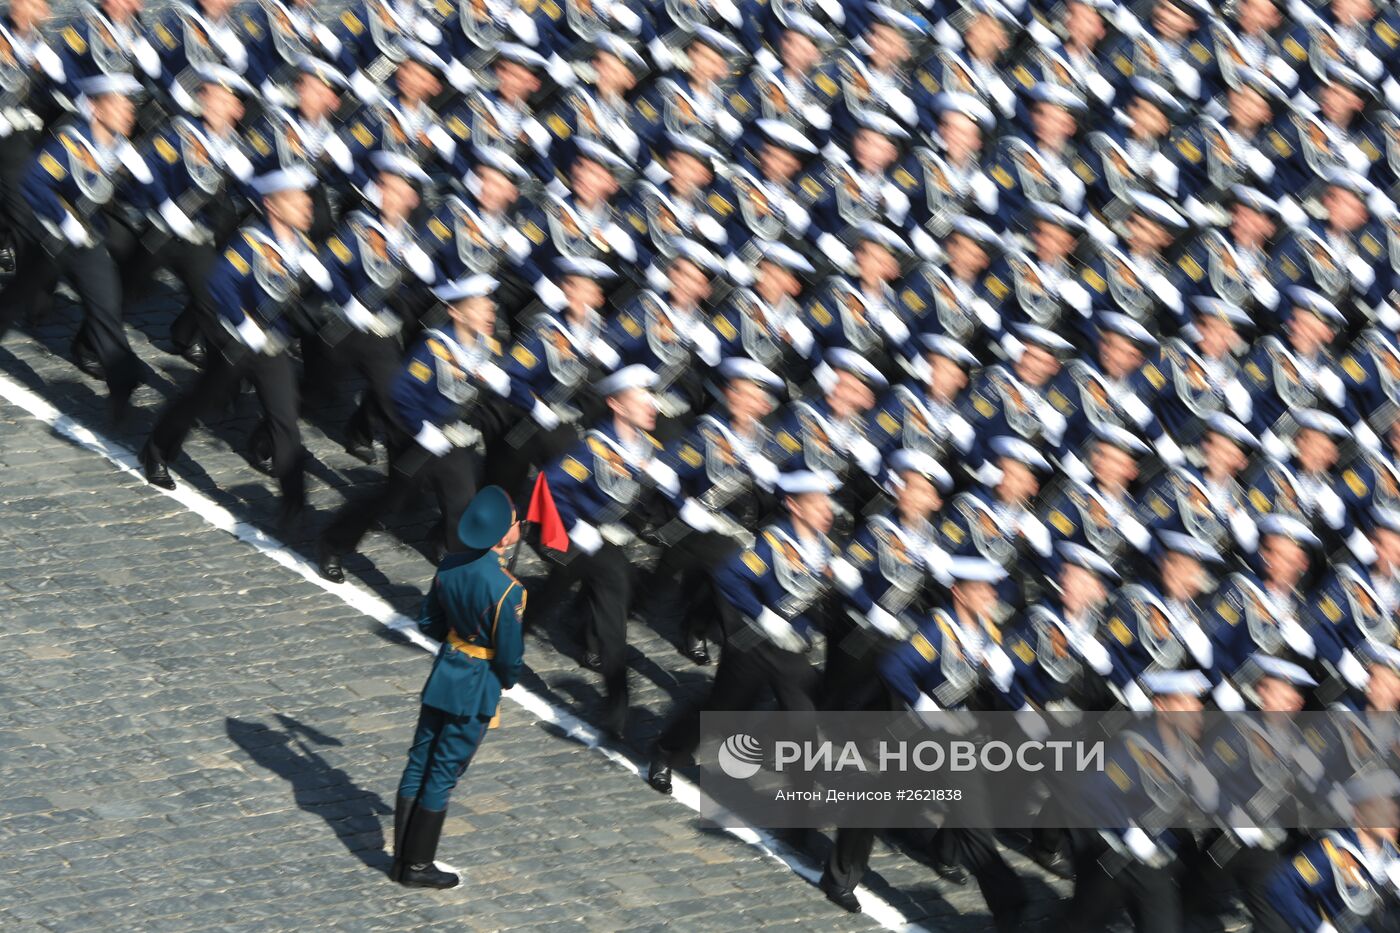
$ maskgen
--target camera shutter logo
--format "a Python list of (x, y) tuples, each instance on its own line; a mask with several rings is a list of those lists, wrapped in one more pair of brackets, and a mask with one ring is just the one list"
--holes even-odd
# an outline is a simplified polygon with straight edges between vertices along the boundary
[(750, 735), (739, 733), (731, 736), (723, 742), (718, 751), (718, 760), (723, 773), (732, 778), (742, 780), (752, 777), (762, 769), (763, 753), (762, 743)]

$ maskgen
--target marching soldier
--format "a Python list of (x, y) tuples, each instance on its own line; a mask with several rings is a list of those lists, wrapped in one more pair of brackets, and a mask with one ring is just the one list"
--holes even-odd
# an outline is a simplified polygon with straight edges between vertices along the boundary
[(463, 548), (439, 567), (417, 621), (424, 635), (442, 643), (422, 692), (418, 723), (396, 797), (394, 849), (390, 878), (406, 886), (448, 888), (458, 885), (460, 877), (436, 867), (434, 860), (444, 823), (449, 796), (490, 728), (498, 724), (500, 693), (516, 684), (523, 666), (523, 611), (527, 600), (523, 586), (503, 567), (504, 551), (519, 540), (519, 526), (509, 497), (497, 487), (487, 487), (470, 500), (453, 532)]
[(625, 729), (628, 706), (626, 627), (634, 593), (634, 567), (625, 550), (656, 510), (655, 491), (673, 502), (680, 491), (677, 473), (659, 456), (661, 445), (650, 433), (657, 421), (657, 403), (652, 393), (657, 375), (641, 364), (626, 365), (597, 384), (598, 394), (607, 399), (608, 414), (570, 453), (542, 468), (542, 475), (567, 533), (569, 550), (563, 561), (554, 565), (528, 620), (531, 626), (549, 618), (566, 600), (571, 583), (581, 580), (586, 608), (582, 623), (585, 665), (603, 675), (605, 694), (604, 724), (615, 737)]
[(492, 336), (495, 310), (492, 298), (496, 283), (487, 276), (474, 276), (438, 287), (435, 295), (449, 307), (449, 326), (427, 329), (389, 384), (390, 408), (384, 423), (388, 433), (389, 472), (382, 486), (369, 496), (349, 499), (326, 526), (317, 543), (320, 575), (335, 583), (344, 581), (343, 557), (354, 551), (365, 533), (379, 520), (387, 519), (406, 504), (415, 492), (431, 484), (438, 500), (442, 519), (432, 538), (434, 551), (453, 553), (470, 546), (453, 538), (451, 533), (475, 493), (481, 469), (482, 432), (478, 413), (488, 392), (503, 397), (509, 393), (509, 379), (501, 368), (500, 348)]
[(681, 489), (678, 516), (657, 534), (665, 550), (651, 579), (664, 587), (672, 575), (680, 573), (680, 586), (674, 592), (687, 594), (681, 621), (684, 654), (695, 664), (709, 664), (708, 638), (720, 613), (716, 606), (711, 573), (737, 551), (754, 543), (752, 531), (766, 514), (779, 477), (772, 434), (761, 424), (773, 411), (785, 387), (778, 375), (746, 357), (724, 359), (717, 372), (723, 378), (722, 407), (704, 415), (668, 452), (665, 459), (677, 472)]
[(959, 409), (971, 372), (979, 366), (977, 358), (956, 341), (942, 335), (924, 334), (916, 341), (922, 352), (909, 367), (919, 376), (915, 383), (897, 385), (890, 390), (871, 413), (871, 435), (883, 456), (896, 448), (925, 453), (941, 461), (953, 456), (967, 457), (975, 440), (974, 431)]
[(22, 250), (16, 276), (0, 294), (0, 331), (19, 313), (33, 307), (38, 297), (50, 293), (61, 277), (78, 293), (84, 320), (71, 346), (80, 369), (106, 380), (113, 415), (122, 418), (141, 377), (141, 365), (128, 344), (122, 320), (120, 266), (136, 247), (114, 196), (124, 177), (139, 188), (153, 184), (150, 170), (127, 138), (136, 124), (132, 96), (141, 90), (138, 81), (125, 72), (85, 79), (80, 86), (86, 115), (61, 126), (38, 151), (24, 178), (22, 190), (31, 212), (30, 245)]
[(138, 73), (150, 82), (158, 81), (162, 72), (162, 63), (140, 18), (143, 11), (143, 0), (101, 0), (100, 4), (83, 4), (78, 18), (63, 28), (61, 35), (63, 42), (63, 72), (68, 81), (74, 82), (87, 78), (119, 72)]
[(808, 259), (792, 247), (777, 241), (768, 241), (758, 247), (751, 274), (744, 269), (739, 280), (752, 279), (750, 286), (733, 289), (710, 322), (719, 339), (722, 356), (746, 356), (780, 374), (792, 387), (805, 383), (810, 373), (809, 360), (814, 356), (815, 340), (805, 321), (800, 299), (808, 281), (815, 277), (816, 269)]
[(198, 381), (164, 408), (139, 456), (149, 483), (169, 490), (175, 487), (166, 465), (178, 456), (184, 441), (200, 417), (226, 402), (246, 378), (257, 390), (264, 418), (252, 438), (253, 458), (260, 458), (265, 443), (270, 474), (276, 477), (282, 497), (279, 525), (289, 528), (300, 516), (305, 504), (303, 455), (298, 424), (298, 399), (295, 367), (289, 351), (292, 340), (315, 333), (318, 321), (309, 307), (332, 290), (331, 279), (305, 234), (313, 218), (309, 190), (315, 182), (310, 170), (303, 167), (256, 177), (251, 184), (261, 199), (263, 219), (240, 229), (209, 273), (208, 298), (222, 328), (220, 345)]

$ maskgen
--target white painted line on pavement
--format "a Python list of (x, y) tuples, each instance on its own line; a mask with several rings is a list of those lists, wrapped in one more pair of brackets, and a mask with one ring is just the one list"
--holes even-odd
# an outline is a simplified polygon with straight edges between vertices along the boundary
[[(435, 653), (439, 644), (421, 633), (415, 620), (395, 610), (388, 602), (358, 583), (334, 584), (321, 577), (316, 566), (257, 527), (236, 518), (229, 510), (182, 481), (175, 470), (170, 471), (177, 484), (174, 491), (148, 485), (152, 491), (169, 497), (213, 527), (230, 534), (264, 556), (431, 653)], [(137, 455), (58, 410), (52, 403), (7, 376), (0, 374), (0, 396), (52, 428), (55, 433), (105, 458), (118, 469), (146, 483)], [(606, 741), (600, 731), (567, 710), (518, 684), (502, 695), (639, 778), (643, 778), (641, 765)], [(725, 830), (814, 885), (822, 871), (766, 831), (750, 826)], [(904, 933), (921, 933), (925, 930), (884, 899), (862, 886), (856, 892), (864, 914), (883, 928)], [(678, 775), (674, 776), (672, 797), (696, 813), (701, 809), (699, 788), (692, 782)]]

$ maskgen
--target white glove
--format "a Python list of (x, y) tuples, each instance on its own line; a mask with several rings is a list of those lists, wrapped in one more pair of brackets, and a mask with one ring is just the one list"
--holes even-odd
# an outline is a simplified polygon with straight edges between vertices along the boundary
[(1123, 841), (1127, 846), (1134, 857), (1145, 863), (1150, 864), (1160, 858), (1162, 853), (1159, 847), (1140, 828), (1134, 827), (1123, 834)]
[(323, 144), (323, 152), (340, 171), (347, 174), (353, 171), (354, 165), (348, 146), (343, 139), (338, 136), (328, 136)]
[(1145, 527), (1136, 519), (1126, 515), (1121, 521), (1119, 527), (1124, 538), (1137, 550), (1146, 553), (1151, 543), (1151, 536)]
[(995, 645), (990, 645), (983, 655), (983, 662), (996, 689), (1004, 692), (1010, 687), (1014, 674), (1014, 665), (1001, 648)]
[(378, 100), (381, 96), (374, 82), (359, 69), (349, 79), (350, 88), (361, 101), (367, 103)]
[(837, 557), (828, 562), (832, 578), (841, 592), (848, 595), (860, 587), (862, 580), (860, 573), (855, 567), (843, 558)]
[(653, 458), (647, 464), (644, 471), (657, 485), (661, 489), (668, 494), (674, 496), (679, 492), (679, 479), (675, 470), (658, 459)]
[(489, 388), (492, 392), (503, 397), (509, 396), (510, 380), (507, 374), (496, 364), (492, 362), (486, 362), (479, 367), (474, 374), (476, 378)]
[(1218, 708), (1226, 712), (1241, 712), (1245, 710), (1245, 703), (1243, 698), (1231, 684), (1223, 681), (1210, 692)]
[(532, 418), (543, 430), (550, 431), (560, 426), (561, 420), (552, 409), (541, 401), (537, 400), (530, 412)]
[(1213, 811), (1217, 809), (1219, 802), (1219, 785), (1217, 780), (1203, 763), (1198, 762), (1188, 770), (1188, 777), (1193, 796), (1203, 809), (1207, 811)]
[(1113, 670), (1113, 664), (1108, 652), (1098, 640), (1092, 637), (1086, 637), (1073, 646), (1088, 666), (1101, 676), (1106, 676)]
[(445, 76), (452, 87), (464, 94), (468, 93), (476, 84), (475, 78), (471, 70), (462, 63), (454, 59), (448, 66)]
[(579, 548), (583, 553), (591, 555), (597, 552), (603, 543), (603, 538), (597, 529), (592, 525), (580, 520), (574, 526), (568, 533), (569, 543)]
[(546, 278), (542, 277), (536, 281), (534, 288), (537, 296), (552, 311), (560, 311), (567, 306), (567, 300), (561, 288)]
[(1043, 557), (1048, 557), (1052, 550), (1051, 538), (1048, 530), (1043, 523), (1028, 514), (1019, 524), (1019, 530), (1037, 554)]
[(1358, 691), (1364, 691), (1370, 682), (1370, 673), (1357, 659), (1352, 652), (1346, 651), (1342, 656), (1337, 666), (1338, 672), (1348, 684)]
[(755, 456), (746, 462), (750, 472), (757, 484), (765, 490), (770, 491), (775, 488), (779, 478), (780, 472), (773, 462), (762, 456)]
[(170, 199), (165, 199), (158, 208), (158, 214), (165, 222), (174, 236), (191, 243), (195, 242), (197, 238), (197, 233), (194, 223), (184, 211)]
[(426, 450), (435, 456), (443, 456), (452, 449), (452, 444), (440, 428), (425, 421), (415, 437), (415, 441)]
[(909, 628), (907, 624), (878, 605), (874, 605), (866, 616), (867, 623), (878, 632), (891, 639), (902, 640), (909, 634)]
[(451, 162), (456, 153), (457, 143), (441, 126), (436, 124), (427, 129), (425, 136), (445, 161)]
[(803, 651), (807, 646), (806, 642), (789, 623), (766, 606), (761, 612), (755, 622), (762, 633), (779, 648), (786, 651), (795, 652)]
[(67, 242), (76, 247), (85, 247), (89, 245), (89, 237), (84, 225), (71, 214), (66, 214), (59, 228)]
[(616, 370), (620, 365), (621, 361), (620, 354), (600, 336), (594, 339), (589, 347), (594, 358), (609, 372)]
[(719, 222), (712, 216), (708, 214), (701, 214), (694, 219), (695, 230), (708, 241), (716, 246), (722, 246), (727, 243), (727, 233)]
[(916, 712), (939, 712), (942, 710), (941, 706), (926, 693), (921, 693), (912, 708)]
[(143, 36), (138, 36), (133, 40), (131, 50), (136, 62), (146, 76), (153, 79), (158, 77), (161, 72), (161, 63), (158, 55), (147, 39)]
[(1119, 406), (1140, 429), (1151, 421), (1152, 413), (1145, 403), (1134, 393), (1129, 392), (1116, 399)]
[(245, 317), (244, 321), (237, 326), (236, 333), (241, 342), (254, 352), (261, 352), (268, 346), (268, 337), (251, 317)]
[(878, 474), (882, 461), (881, 457), (878, 451), (870, 441), (864, 438), (857, 438), (848, 445), (848, 452), (857, 462), (863, 471), (872, 476)]
[(784, 324), (784, 331), (787, 341), (799, 355), (806, 359), (810, 357), (815, 344), (815, 339), (810, 330), (803, 322), (794, 319)]
[(373, 314), (369, 312), (357, 298), (351, 297), (341, 308), (341, 312), (350, 324), (363, 333), (371, 333), (375, 325), (375, 320)]
[(693, 498), (687, 498), (680, 509), (678, 516), (682, 522), (699, 532), (709, 532), (714, 530), (715, 526), (714, 518), (706, 508)]
[(1050, 733), (1049, 727), (1044, 720), (1028, 701), (1017, 712), (1016, 721), (1026, 735), (1034, 741), (1043, 741)]
[(1147, 712), (1153, 710), (1153, 704), (1139, 684), (1134, 681), (1121, 690), (1124, 702), (1132, 710), (1138, 712)]
[(1313, 638), (1295, 619), (1284, 619), (1280, 625), (1281, 633), (1285, 641), (1294, 652), (1308, 659), (1315, 657), (1316, 647)]
[(726, 140), (732, 143), (742, 134), (742, 125), (731, 113), (719, 109), (714, 115), (716, 127)]
[(1213, 658), (1213, 647), (1208, 637), (1199, 626), (1191, 622), (1183, 622), (1176, 625), (1176, 631), (1181, 640), (1202, 668), (1210, 668)]
[(1245, 161), (1249, 169), (1263, 181), (1268, 182), (1275, 171), (1275, 167), (1271, 160), (1259, 149), (1251, 147), (1245, 157)]
[(831, 117), (825, 110), (815, 105), (802, 106), (802, 115), (805, 121), (815, 129), (825, 131), (831, 127)]

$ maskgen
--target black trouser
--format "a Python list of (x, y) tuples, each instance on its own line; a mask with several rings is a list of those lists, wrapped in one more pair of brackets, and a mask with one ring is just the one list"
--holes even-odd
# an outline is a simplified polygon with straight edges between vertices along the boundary
[(1187, 911), (1196, 916), (1218, 917), (1228, 909), (1231, 895), (1237, 894), (1251, 916), (1256, 931), (1263, 933), (1286, 928), (1281, 926), (1270, 900), (1268, 887), (1282, 857), (1277, 850), (1236, 844), (1235, 838), (1220, 831), (1214, 831), (1204, 836), (1199, 852), (1194, 854), (1187, 865), (1182, 889), (1186, 896)]
[(397, 337), (378, 336), (352, 328), (330, 346), (320, 335), (303, 341), (308, 401), (320, 405), (333, 396), (343, 376), (350, 370), (360, 375), (366, 384), (364, 396), (346, 425), (346, 442), (369, 446), (378, 436), (389, 437), (394, 426), (392, 386), (401, 368), (403, 349)]
[[(207, 288), (209, 272), (220, 252), (212, 245), (191, 243), (174, 237), (166, 237), (153, 251), (139, 250), (128, 273), (124, 277), (125, 294), (128, 301), (133, 301), (143, 295), (150, 284), (157, 269), (164, 267), (180, 281), (187, 293), (186, 303), (172, 323), (170, 336), (176, 352), (182, 352), (198, 341), (203, 341), (206, 347), (217, 345), (218, 338), (214, 331), (218, 326), (216, 317), (210, 309)], [(163, 236), (156, 231), (150, 236)]]
[(457, 535), (457, 527), (463, 512), (475, 494), (481, 459), (473, 448), (457, 447), (440, 457), (434, 456), (396, 428), (391, 432), (389, 469), (386, 479), (372, 492), (346, 500), (321, 535), (322, 544), (336, 555), (352, 552), (375, 521), (392, 515), (400, 510), (418, 490), (429, 487), (434, 491), (442, 516), (442, 539), (448, 552), (463, 550)]
[(1130, 858), (1126, 860), (1111, 850), (1095, 831), (1076, 833), (1074, 865), (1075, 873), (1074, 892), (1058, 927), (1062, 933), (1097, 933), (1108, 928), (1119, 912), (1126, 908), (1138, 933), (1179, 933), (1183, 928), (1181, 896), (1176, 883), (1176, 862), (1155, 869)]
[(574, 581), (582, 581), (582, 594), (587, 606), (583, 629), (586, 650), (599, 654), (608, 702), (609, 724), (620, 725), (627, 709), (627, 686), (626, 667), (627, 645), (626, 628), (633, 595), (633, 565), (622, 547), (605, 542), (594, 554), (573, 550), (566, 561), (555, 564), (539, 597), (530, 599), (527, 606), (532, 621), (545, 620), (566, 598)]
[(23, 251), (16, 276), (0, 294), (0, 335), (20, 316), (34, 309), (37, 302), (48, 300), (60, 278), (67, 280), (78, 296), (84, 318), (74, 342), (75, 347), (93, 353), (101, 362), (110, 394), (115, 398), (127, 398), (140, 381), (140, 365), (127, 340), (122, 315), (122, 289), (118, 264), (129, 257), (134, 245), (130, 231), (118, 223), (108, 222), (105, 239), (90, 247), (65, 246), (52, 255), (35, 240)]
[(514, 407), (499, 403), (515, 416), (509, 427), (488, 443), (484, 483), (499, 485), (509, 493), (517, 504), (517, 509), (523, 514), (531, 491), (528, 481), (531, 466), (541, 469), (566, 454), (578, 443), (580, 436), (578, 428), (572, 424), (561, 425), (550, 430), (543, 429), (525, 413)]
[(22, 193), (22, 184), (32, 164), (34, 151), (42, 137), (41, 131), (27, 130), (13, 133), (0, 139), (0, 212), (16, 239), (34, 239), (33, 211)]
[(304, 502), (303, 451), (299, 434), (297, 381), (294, 361), (286, 351), (272, 356), (250, 351), (229, 339), (224, 342), (235, 358), (231, 361), (224, 352), (210, 353), (209, 364), (196, 382), (167, 406), (153, 428), (149, 443), (166, 463), (178, 457), (185, 439), (202, 416), (227, 404), (245, 378), (255, 387), (265, 418), (257, 429), (270, 443), (272, 463), (286, 505), (299, 508)]
[[(646, 587), (653, 599), (664, 602), (667, 594), (674, 594), (674, 600), (683, 604), (680, 621), (683, 635), (688, 641), (706, 639), (718, 628), (722, 639), (728, 636), (719, 607), (720, 599), (713, 580), (713, 571), (733, 556), (740, 548), (740, 544), (730, 537), (714, 532), (701, 532), (685, 528), (686, 533), (667, 547), (649, 579), (656, 585)], [(675, 576), (679, 576), (678, 584), (672, 584)]]
[(791, 712), (811, 712), (816, 709), (813, 694), (819, 675), (805, 653), (785, 651), (769, 641), (745, 623), (730, 603), (721, 600), (719, 604), (724, 628), (730, 634), (722, 652), (711, 691), (706, 701), (680, 712), (656, 742), (658, 750), (671, 765), (681, 763), (693, 755), (701, 736), (701, 716), (703, 712), (754, 710), (765, 692), (771, 689), (780, 710)]

